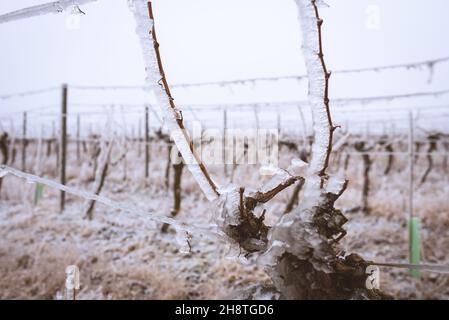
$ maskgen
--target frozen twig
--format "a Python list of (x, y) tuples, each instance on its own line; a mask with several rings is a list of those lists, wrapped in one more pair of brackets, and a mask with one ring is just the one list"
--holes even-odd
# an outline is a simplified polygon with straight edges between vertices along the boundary
[(359, 141), (354, 144), (354, 149), (361, 153), (363, 161), (363, 176), (362, 199), (362, 204), (361, 208), (362, 212), (366, 213), (366, 214), (370, 213), (369, 199), (370, 185), (370, 172), (373, 164), (373, 160), (367, 152), (371, 151), (376, 146), (372, 145), (367, 145), (366, 141)]
[(218, 194), (218, 189), (196, 151), (194, 145), (184, 124), (182, 113), (175, 105), (165, 74), (159, 49), (154, 22), (154, 17), (151, 2), (144, 0), (133, 0), (132, 7), (137, 26), (137, 33), (140, 39), (147, 73), (147, 81), (154, 93), (158, 103), (164, 107), (165, 111), (165, 119), (167, 123), (174, 141), (183, 157), (188, 168), (206, 196), (211, 201), (217, 198)]
[(217, 203), (218, 211), (215, 218), (219, 226), (231, 239), (239, 244), (240, 248), (246, 253), (262, 252), (266, 250), (268, 242), (268, 235), (269, 227), (264, 224), (265, 212), (263, 205), (269, 201), (279, 193), (295, 183), (295, 182), (304, 180), (301, 175), (306, 164), (296, 159), (286, 171), (278, 168), (270, 180), (261, 187), (258, 191), (252, 192), (246, 192), (244, 187), (239, 188), (232, 186), (226, 190), (221, 190), (219, 199)]
[(92, 2), (97, 1), (98, 0), (61, 0), (52, 2), (21, 9), (2, 15), (0, 15), (0, 24), (22, 19), (25, 19), (33, 17), (42, 15), (60, 13), (72, 6), (81, 5)]
[(317, 8), (325, 3), (319, 0), (296, 0), (301, 24), (303, 43), (302, 47), (309, 79), (309, 104), (312, 110), (313, 126), (313, 141), (311, 158), (305, 175), (304, 194), (300, 205), (288, 214), (284, 215), (272, 229), (269, 245), (263, 260), (276, 287), (286, 299), (333, 299), (370, 297), (377, 298), (383, 295), (367, 291), (364, 286), (366, 262), (360, 257), (354, 254), (342, 258), (338, 258), (337, 243), (347, 233), (342, 226), (348, 221), (341, 212), (334, 208), (334, 204), (347, 187), (347, 181), (341, 178), (329, 177), (326, 173), (332, 148), (333, 131), (337, 128), (333, 125), (329, 107), (329, 74), (324, 59), (322, 39), (322, 21)]
[[(332, 123), (331, 113), (329, 107), (329, 84), (330, 72), (328, 72), (324, 59), (322, 39), (322, 21), (319, 15), (316, 0), (308, 1), (297, 0), (297, 3), (300, 8), (303, 40), (303, 51), (305, 58), (306, 66), (309, 77), (309, 104), (312, 111), (314, 134), (314, 143), (312, 147), (312, 155), (308, 174), (311, 176), (318, 176), (322, 178), (325, 176), (329, 161), (330, 154), (332, 149), (332, 139), (335, 128)], [(306, 178), (306, 190), (308, 184)]]
[(437, 152), (437, 143), (440, 138), (440, 134), (432, 134), (428, 136), (427, 162), (427, 167), (424, 173), (421, 178), (419, 183), (418, 188), (422, 186), (426, 181), (434, 165), (433, 157), (432, 155), (436, 150)]
[(247, 208), (252, 210), (259, 204), (265, 203), (269, 201), (279, 193), (299, 181), (304, 181), (303, 174), (306, 167), (306, 163), (298, 159), (294, 159), (291, 164), (287, 170), (283, 170), (278, 167), (277, 171), (270, 180), (261, 187), (258, 191), (250, 193), (246, 196), (245, 200)]
[[(103, 187), (107, 174), (109, 166), (113, 143), (108, 144), (104, 141), (99, 157), (99, 163), (95, 174), (95, 178), (92, 190), (93, 193), (98, 195)], [(87, 200), (85, 204), (85, 210), (84, 214), (90, 221), (93, 217), (93, 212), (95, 204), (95, 200)]]
[(166, 223), (172, 225), (177, 230), (184, 231), (191, 234), (202, 235), (215, 238), (219, 237), (223, 237), (223, 234), (214, 227), (200, 227), (188, 225), (175, 219), (145, 211), (131, 204), (123, 204), (108, 198), (61, 184), (57, 182), (34, 175), (26, 173), (5, 165), (0, 165), (0, 178), (4, 177), (9, 174), (25, 180), (29, 183), (38, 183), (82, 198), (88, 200), (93, 200), (114, 209), (119, 210), (138, 216), (146, 221), (151, 221), (159, 223)]

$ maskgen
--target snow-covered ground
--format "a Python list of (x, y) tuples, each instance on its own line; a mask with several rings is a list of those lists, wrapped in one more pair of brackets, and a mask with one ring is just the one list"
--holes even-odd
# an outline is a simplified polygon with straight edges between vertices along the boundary
[[(160, 231), (161, 225), (139, 216), (97, 204), (92, 222), (83, 216), (84, 200), (68, 195), (65, 212), (59, 213), (58, 190), (44, 188), (44, 198), (37, 205), (33, 204), (35, 185), (12, 176), (5, 176), (0, 196), (0, 298), (53, 299), (64, 287), (66, 266), (75, 264), (80, 268), (81, 289), (77, 296), (81, 299), (182, 299), (246, 297), (252, 287), (270, 283), (270, 279), (259, 266), (245, 262), (239, 255), (239, 250), (222, 239), (194, 234), (191, 243), (191, 252), (186, 252), (184, 234), (179, 234), (172, 228), (166, 234)], [(389, 177), (382, 174), (385, 163), (383, 157), (376, 157), (373, 167), (370, 200), (372, 213), (345, 213), (349, 221), (345, 226), (348, 233), (341, 243), (345, 251), (358, 253), (366, 259), (378, 262), (407, 262), (408, 251), (407, 232), (407, 170), (403, 161), (397, 160)], [(122, 162), (111, 168), (102, 195), (122, 203), (132, 204), (148, 214), (170, 214), (173, 193), (165, 187), (166, 146), (152, 146), (149, 180), (144, 179), (143, 147), (139, 157), (139, 147), (135, 144), (127, 154), (127, 170)], [(449, 244), (449, 189), (447, 185), (449, 178), (438, 159), (428, 181), (415, 191), (415, 212), (422, 220), (421, 238), (423, 262), (437, 264), (449, 264), (449, 254), (445, 251)], [(419, 279), (412, 278), (406, 269), (381, 268), (381, 289), (397, 298), (449, 298), (448, 276), (426, 273)], [(194, 226), (207, 226), (212, 220), (213, 208), (202, 194), (188, 171), (184, 170), (182, 184), (182, 210), (176, 218)], [(91, 190), (93, 169), (89, 154), (84, 152), (82, 162), (77, 163), (73, 143), (69, 151), (68, 185), (87, 191)], [(348, 188), (337, 204), (338, 208), (348, 210), (361, 204), (361, 157), (353, 156), (346, 174), (350, 181)], [(236, 168), (234, 183), (248, 187), (258, 188), (264, 178), (260, 177), (256, 166), (243, 165)], [(292, 192), (291, 188), (269, 201), (267, 220), (273, 222), (281, 215)], [(55, 180), (55, 157), (53, 153), (49, 158), (44, 157), (41, 175)], [(222, 184), (231, 179), (224, 176), (222, 166), (211, 167), (212, 175)], [(28, 172), (35, 172), (34, 145), (28, 147)], [(420, 177), (425, 169), (426, 161), (422, 156), (416, 165), (416, 177)], [(281, 167), (294, 156), (283, 149)], [(18, 153), (14, 167), (20, 167), (20, 158)]]

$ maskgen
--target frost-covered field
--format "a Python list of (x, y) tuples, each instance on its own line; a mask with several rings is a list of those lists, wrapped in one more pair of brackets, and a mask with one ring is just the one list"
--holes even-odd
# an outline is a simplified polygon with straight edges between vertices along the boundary
[[(81, 288), (77, 299), (174, 299), (271, 297), (270, 293), (264, 292), (263, 285), (270, 286), (270, 279), (260, 267), (240, 257), (238, 248), (218, 238), (193, 234), (190, 251), (186, 248), (183, 234), (179, 234), (171, 227), (167, 233), (161, 233), (161, 225), (139, 216), (97, 204), (91, 222), (83, 216), (84, 200), (68, 195), (65, 212), (59, 214), (58, 191), (45, 187), (43, 200), (33, 205), (35, 185), (12, 176), (6, 176), (3, 181), (0, 209), (0, 280), (0, 298), (51, 299), (64, 290), (65, 268), (74, 264), (80, 268)], [(408, 192), (403, 183), (407, 176), (403, 161), (398, 160), (389, 176), (383, 176), (385, 158), (376, 157), (371, 174), (372, 184), (369, 198), (372, 209), (370, 215), (361, 212), (345, 213), (349, 221), (346, 225), (347, 235), (342, 241), (342, 249), (360, 254), (365, 259), (380, 262), (408, 262), (407, 225), (407, 200)], [(173, 198), (171, 187), (167, 190), (165, 184), (166, 146), (152, 146), (149, 179), (143, 179), (143, 153), (138, 153), (139, 145), (134, 145), (128, 153), (126, 175), (122, 161), (112, 168), (107, 177), (102, 195), (124, 204), (132, 204), (148, 214), (170, 214)], [(415, 192), (415, 212), (422, 220), (421, 238), (423, 263), (449, 264), (449, 257), (445, 249), (449, 244), (449, 231), (448, 175), (437, 160), (427, 182)], [(381, 268), (381, 289), (397, 298), (449, 298), (448, 276), (426, 273), (419, 279), (411, 278), (407, 270)], [(176, 218), (194, 226), (205, 226), (213, 221), (214, 208), (200, 192), (189, 172), (185, 169), (182, 179), (182, 196), (181, 211)], [(350, 181), (347, 191), (337, 204), (338, 208), (347, 210), (361, 205), (361, 156), (353, 156), (345, 175)], [(86, 153), (79, 164), (74, 157), (74, 145), (70, 146), (68, 171), (68, 185), (87, 191), (91, 189), (93, 168)], [(273, 225), (283, 211), (292, 193), (292, 187), (268, 203), (267, 222)], [(256, 166), (237, 166), (234, 184), (248, 186), (257, 185), (261, 179)], [(55, 156), (43, 157), (42, 176), (55, 179)], [(425, 157), (417, 160), (416, 176), (420, 176), (425, 169)], [(222, 167), (217, 166), (210, 171), (220, 180), (226, 181)], [(295, 155), (283, 151), (281, 165)], [(30, 158), (27, 165), (33, 173), (34, 158)], [(28, 149), (31, 155), (36, 146), (30, 145)]]
[(445, 252), (449, 239), (449, 153), (447, 118), (449, 46), (437, 36), (447, 28), (447, 18), (436, 16), (447, 11), (447, 3), (437, 2), (425, 7), (402, 0), (380, 5), (366, 1), (300, 0), (278, 2), (258, 0), (196, 1), (194, 6), (184, 1), (146, 0), (115, 1), (63, 0), (47, 3), (31, 0), (28, 7), (0, 4), (0, 42), (8, 44), (3, 51), (0, 105), (0, 298), (93, 299), (289, 299), (296, 300), (448, 298), (449, 255)]

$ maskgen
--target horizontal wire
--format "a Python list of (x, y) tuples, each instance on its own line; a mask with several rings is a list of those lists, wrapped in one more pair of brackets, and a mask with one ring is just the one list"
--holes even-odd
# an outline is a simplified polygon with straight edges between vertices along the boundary
[(18, 97), (30, 96), (55, 91), (61, 88), (59, 87), (50, 87), (46, 88), (35, 90), (28, 91), (22, 92), (13, 93), (4, 95), (0, 95), (0, 100), (6, 100)]
[(447, 265), (439, 265), (421, 264), (417, 264), (395, 263), (389, 263), (373, 262), (369, 262), (370, 265), (380, 266), (383, 267), (402, 268), (412, 270), (426, 271), (445, 274), (449, 274), (449, 266)]
[[(296, 80), (300, 81), (308, 78), (307, 75), (292, 75), (290, 76), (257, 77), (232, 80), (212, 81), (188, 83), (182, 83), (169, 85), (172, 88), (182, 88), (206, 86), (223, 86), (243, 84), (265, 81)], [(344, 74), (368, 72), (377, 72), (386, 70), (405, 69), (416, 69), (427, 66), (428, 67), (432, 67), (438, 64), (449, 61), (449, 56), (430, 60), (402, 64), (373, 67), (360, 68), (356, 69), (350, 69), (333, 71), (332, 74)], [(71, 87), (75, 89), (84, 90), (144, 90), (149, 88), (149, 86), (142, 85), (116, 86), (98, 86), (76, 85)]]
[[(304, 107), (309, 105), (307, 100), (294, 100), (292, 101), (255, 102), (239, 103), (221, 103), (199, 104), (180, 104), (180, 108), (189, 108), (197, 110), (212, 109), (210, 108), (220, 109), (241, 108), (245, 107), (254, 108), (289, 106), (287, 105), (296, 106), (300, 106)], [(331, 103), (337, 104), (358, 102), (363, 103), (367, 103), (375, 101), (389, 101), (397, 99), (403, 99), (419, 97), (438, 97), (449, 94), (449, 89), (430, 92), (421, 92), (404, 94), (380, 96), (364, 97), (355, 97), (331, 99)], [(78, 102), (80, 103), (72, 103), (68, 106), (87, 107), (116, 107), (139, 108), (146, 106), (153, 107), (151, 103), (137, 103), (133, 104), (116, 102), (112, 103), (101, 103), (95, 104)], [(445, 106), (436, 106), (442, 108)]]
[[(287, 80), (291, 79), (298, 80), (306, 79), (308, 75), (303, 75), (299, 76), (288, 76), (266, 77), (258, 77), (235, 80), (221, 81), (200, 82), (194, 83), (174, 84), (169, 87), (175, 88), (180, 87), (184, 88), (198, 86), (210, 86), (212, 85), (223, 86), (235, 84), (241, 84), (262, 81), (268, 81)], [(419, 68), (423, 66), (432, 66), (449, 61), (449, 56), (420, 62), (384, 66), (342, 70), (334, 71), (333, 74), (343, 74), (367, 72), (377, 72), (385, 70), (403, 69), (401, 68), (410, 69)], [(87, 85), (69, 85), (70, 89), (81, 90), (140, 90), (144, 91), (152, 88), (146, 85), (113, 85), (109, 86)], [(32, 95), (59, 89), (59, 87), (53, 87), (39, 90), (9, 94), (0, 96), (0, 100), (4, 100), (16, 97)]]

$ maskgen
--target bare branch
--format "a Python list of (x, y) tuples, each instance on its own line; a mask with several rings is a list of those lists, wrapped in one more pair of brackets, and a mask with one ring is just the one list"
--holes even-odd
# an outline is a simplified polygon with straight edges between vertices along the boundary
[[(184, 159), (187, 166), (207, 198), (211, 201), (218, 197), (218, 189), (201, 159), (195, 150), (194, 145), (184, 125), (182, 114), (175, 104), (165, 74), (159, 49), (154, 22), (154, 16), (151, 3), (144, 0), (137, 0), (133, 2), (134, 6), (133, 10), (137, 25), (137, 32), (140, 38), (141, 43), (146, 65), (147, 76), (147, 80), (154, 90), (155, 95), (159, 103), (165, 107), (166, 113), (166, 118), (172, 137)], [(147, 11), (147, 16), (144, 15), (144, 10)]]
[[(99, 195), (103, 187), (108, 171), (112, 149), (113, 143), (111, 142), (104, 142), (101, 148), (101, 152), (99, 156), (99, 163), (95, 174), (95, 178), (92, 190), (93, 194)], [(95, 200), (87, 200), (85, 204), (84, 215), (91, 221), (93, 217), (93, 212), (95, 204)]]

